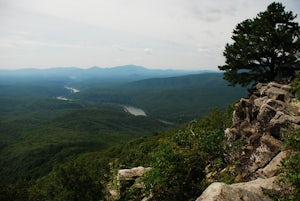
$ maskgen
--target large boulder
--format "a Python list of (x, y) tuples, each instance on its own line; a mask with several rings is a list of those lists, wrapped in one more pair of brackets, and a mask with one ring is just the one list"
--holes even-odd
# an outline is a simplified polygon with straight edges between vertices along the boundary
[(139, 177), (143, 175), (146, 172), (151, 170), (151, 167), (145, 167), (147, 168), (140, 166), (139, 167), (135, 167), (130, 169), (122, 169), (118, 170), (117, 180), (119, 181), (122, 180), (134, 180)]
[(238, 183), (229, 185), (224, 183), (217, 182), (210, 185), (202, 194), (196, 201), (273, 201), (268, 196), (264, 194), (264, 190), (274, 190), (278, 189), (278, 185), (276, 183), (276, 177), (272, 177), (267, 179), (262, 179), (260, 178), (250, 182)]

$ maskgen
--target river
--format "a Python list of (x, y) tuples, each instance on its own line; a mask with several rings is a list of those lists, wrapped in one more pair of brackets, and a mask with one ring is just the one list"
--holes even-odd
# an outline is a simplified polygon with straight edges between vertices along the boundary
[[(70, 93), (79, 93), (80, 91), (80, 90), (70, 87), (65, 86), (64, 88), (70, 91)], [(58, 100), (69, 101), (72, 99), (69, 99), (63, 96), (59, 96), (55, 98)]]
[(124, 106), (124, 111), (125, 111), (135, 116), (147, 116), (146, 114), (142, 109), (131, 106)]
[(79, 93), (80, 91), (80, 90), (70, 87), (65, 86), (66, 89), (70, 90), (71, 93)]

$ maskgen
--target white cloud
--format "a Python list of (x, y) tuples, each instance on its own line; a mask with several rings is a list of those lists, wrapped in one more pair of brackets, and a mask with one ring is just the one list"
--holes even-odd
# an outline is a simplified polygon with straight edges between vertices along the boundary
[(150, 55), (153, 55), (153, 50), (150, 48), (146, 48), (143, 50), (146, 54)]
[[(258, 12), (265, 10), (267, 5), (274, 0), (255, 0), (251, 1), (245, 0), (190, 0), (186, 1), (178, 0), (109, 0), (45, 0), (41, 1), (31, 0), (5, 0), (0, 2), (0, 52), (2, 56), (0, 62), (0, 68), (18, 67), (39, 65), (44, 66), (60, 66), (64, 65), (81, 66), (109, 66), (126, 64), (136, 62), (140, 65), (157, 68), (212, 68), (216, 69), (218, 65), (223, 65), (224, 61), (222, 53), (225, 44), (231, 41), (230, 37), (236, 24), (246, 19), (255, 17)], [(288, 9), (300, 14), (300, 5), (298, 0), (281, 0)]]

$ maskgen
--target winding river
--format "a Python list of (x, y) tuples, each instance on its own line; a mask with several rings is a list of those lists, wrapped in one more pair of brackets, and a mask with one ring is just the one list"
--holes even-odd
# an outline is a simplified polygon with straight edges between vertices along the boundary
[[(70, 91), (70, 93), (79, 93), (80, 91), (80, 90), (70, 87), (65, 86), (64, 88)], [(63, 96), (60, 96), (56, 97), (57, 100), (68, 101), (72, 99), (69, 99)]]
[(142, 109), (131, 106), (124, 106), (124, 111), (125, 111), (135, 116), (147, 116), (146, 114)]

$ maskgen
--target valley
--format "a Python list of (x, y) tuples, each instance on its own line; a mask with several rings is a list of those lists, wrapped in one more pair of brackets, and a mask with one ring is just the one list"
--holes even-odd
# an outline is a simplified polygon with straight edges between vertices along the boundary
[[(158, 72), (151, 75), (151, 70), (146, 70), (148, 78), (142, 79), (135, 75), (128, 79), (128, 69), (121, 72), (114, 79), (89, 77), (80, 78), (80, 73), (75, 74), (79, 69), (65, 69), (66, 73), (60, 73), (50, 76), (48, 72), (38, 71), (36, 76), (35, 73), (20, 72), (6, 77), (0, 81), (0, 174), (2, 184), (11, 184), (21, 181), (34, 181), (47, 175), (56, 167), (67, 162), (74, 160), (84, 154), (105, 151), (118, 144), (143, 137), (147, 137), (176, 128), (182, 124), (207, 114), (213, 108), (223, 109), (229, 104), (246, 94), (246, 90), (240, 87), (233, 87), (227, 86), (220, 73), (183, 74), (176, 77), (170, 77), (170, 73), (156, 77)], [(0, 77), (6, 74), (0, 71)]]
[(0, 47), (1, 51), (0, 82), (0, 201), (234, 201), (300, 201), (300, 22), (297, 13), (285, 9), (300, 10), (299, 0), (279, 2), (257, 1), (125, 1), (29, 1), (6, 1), (0, 3), (1, 21)]

